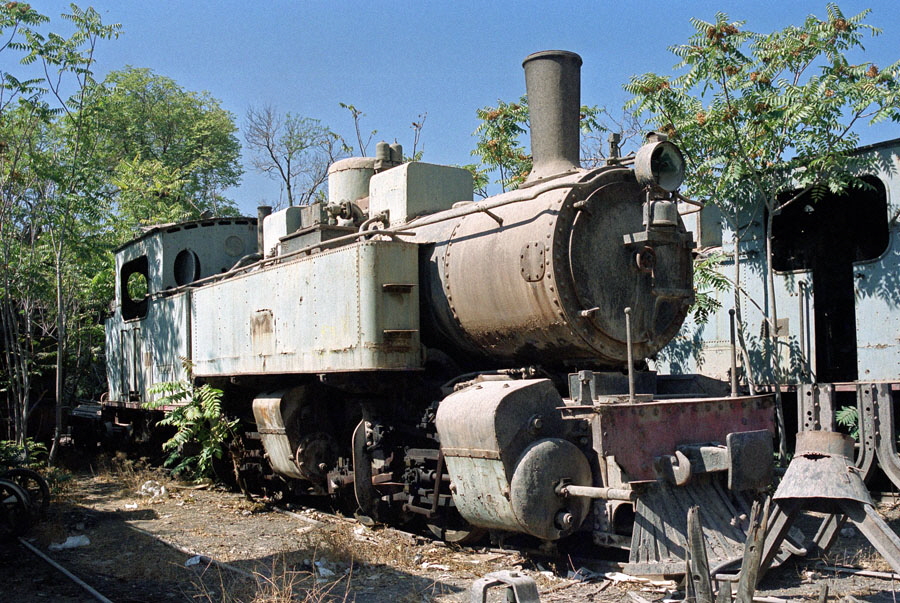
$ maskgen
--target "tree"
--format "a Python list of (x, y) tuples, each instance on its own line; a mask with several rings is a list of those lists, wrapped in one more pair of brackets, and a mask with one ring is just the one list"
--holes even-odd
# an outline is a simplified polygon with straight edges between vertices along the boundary
[[(31, 398), (32, 379), (37, 373), (38, 340), (55, 339), (55, 349), (50, 355), (55, 366), (56, 424), (51, 459), (55, 458), (62, 426), (70, 326), (78, 319), (82, 290), (77, 283), (91, 267), (82, 254), (94, 226), (98, 225), (101, 210), (92, 194), (96, 185), (90, 166), (94, 156), (94, 138), (88, 134), (89, 125), (83, 112), (87, 95), (95, 84), (93, 77), (94, 54), (99, 41), (117, 37), (120, 26), (104, 24), (96, 11), (71, 5), (70, 12), (61, 16), (75, 28), (68, 37), (39, 29), (50, 20), (23, 3), (8, 2), (0, 10), (0, 24), (6, 37), (0, 51), (18, 51), (23, 73), (38, 71), (43, 76), (28, 78), (4, 71), (0, 85), (0, 130), (3, 134), (0, 163), (0, 186), (3, 190), (1, 248), (5, 260), (0, 278), (4, 337), (4, 362), (14, 401), (14, 429), (18, 441), (25, 441), (28, 416), (34, 408)], [(63, 90), (75, 92), (64, 98)]]
[[(9, 51), (24, 51), (27, 57), (29, 54), (28, 37), (32, 29), (50, 21), (48, 17), (35, 11), (29, 4), (16, 2), (8, 2), (0, 5), (0, 52), (8, 56)], [(23, 79), (10, 72), (4, 70), (0, 66), (0, 116), (16, 101), (20, 98), (33, 100), (41, 94), (40, 79)]]
[(240, 178), (239, 147), (233, 117), (208, 94), (185, 91), (173, 81), (142, 68), (112, 72), (102, 84), (93, 79), (95, 53), (101, 41), (116, 38), (121, 26), (104, 24), (96, 11), (73, 6), (61, 17), (70, 22), (74, 31), (66, 37), (44, 29), (49, 19), (22, 3), (11, 2), (0, 5), (0, 54), (19, 58), (20, 68), (0, 72), (0, 368), (14, 436), (21, 444), (27, 438), (28, 418), (42, 399), (56, 398), (56, 445), (64, 427), (63, 410), (76, 395), (94, 396), (105, 379), (98, 368), (103, 341), (101, 319), (104, 304), (111, 296), (113, 277), (112, 248), (133, 235), (133, 227), (199, 216), (206, 209), (222, 215), (237, 212), (221, 192)]
[[(473, 172), (476, 192), (482, 196), (486, 196), (491, 173), (495, 172), (498, 176), (495, 183), (500, 184), (502, 191), (515, 189), (524, 182), (532, 168), (532, 156), (526, 152), (521, 139), (529, 130), (529, 118), (527, 97), (523, 96), (516, 102), (510, 104), (499, 99), (496, 107), (484, 107), (477, 110), (476, 115), (481, 121), (473, 134), (477, 137), (475, 149), (470, 154), (479, 158), (479, 164), (463, 166)], [(599, 136), (607, 132), (620, 132), (624, 128), (626, 141), (634, 137), (638, 131), (633, 116), (627, 115), (620, 121), (612, 120), (605, 109), (595, 106), (581, 106), (582, 156), (586, 159), (583, 163), (589, 167), (602, 164), (605, 160)], [(607, 125), (607, 120), (612, 121), (616, 129)]]
[(84, 111), (84, 117), (91, 121), (105, 194), (109, 196), (116, 214), (120, 236), (131, 236), (135, 227), (199, 216), (206, 211), (219, 215), (233, 215), (238, 208), (222, 195), (225, 189), (238, 184), (241, 175), (239, 142), (233, 115), (222, 108), (219, 101), (206, 92), (187, 91), (171, 79), (144, 68), (129, 67), (123, 70), (111, 72), (99, 86), (92, 90)]
[(38, 371), (37, 354), (41, 319), (48, 309), (44, 301), (52, 297), (52, 283), (47, 281), (45, 269), (46, 249), (41, 243), (42, 183), (30, 160), (39, 154), (46, 122), (36, 109), (25, 102), (12, 109), (7, 108), (0, 116), (0, 139), (3, 145), (0, 154), (0, 268), (0, 327), (2, 334), (4, 388), (7, 392), (7, 405), (12, 423), (12, 434), (20, 446), (26, 442), (28, 419), (41, 400), (32, 396), (33, 379)]
[(377, 130), (372, 130), (368, 135), (364, 143), (361, 128), (361, 118), (365, 116), (363, 112), (355, 107), (354, 105), (341, 102), (339, 105), (342, 108), (347, 109), (350, 113), (354, 123), (355, 133), (358, 144), (358, 151), (361, 156), (367, 156), (367, 148), (372, 139), (377, 132)]
[(246, 115), (244, 133), (245, 141), (254, 153), (252, 163), (256, 170), (280, 182), (284, 188), (289, 206), (309, 204), (327, 181), (328, 166), (350, 150), (341, 137), (317, 120), (288, 113), (281, 115), (271, 106), (267, 105), (261, 108), (249, 108)]
[[(39, 154), (52, 113), (45, 104), (38, 102), (44, 92), (40, 79), (27, 79), (0, 68), (0, 328), (2, 332), (2, 346), (3, 388), (6, 392), (8, 413), (11, 420), (11, 434), (20, 446), (26, 443), (28, 419), (40, 400), (32, 397), (33, 379), (37, 373), (36, 360), (40, 317), (44, 314), (49, 284), (43, 276), (44, 254), (40, 244), (41, 222), (41, 179), (34, 169), (31, 159)], [(23, 3), (10, 2), (0, 5), (0, 52), (5, 59), (18, 50), (21, 60), (31, 54), (28, 42), (31, 30), (47, 22), (48, 18)]]
[(471, 154), (478, 157), (488, 171), (497, 171), (498, 177), (497, 182), (504, 192), (516, 188), (524, 182), (533, 165), (519, 138), (527, 132), (528, 122), (527, 98), (523, 95), (516, 103), (507, 103), (499, 99), (497, 107), (485, 107), (477, 110), (476, 115), (481, 121), (474, 133), (477, 137), (476, 147)]
[[(58, 104), (59, 121), (53, 131), (57, 136), (50, 152), (52, 161), (43, 165), (49, 186), (46, 190), (49, 199), (44, 224), (51, 248), (54, 272), (56, 321), (56, 404), (54, 436), (49, 461), (55, 460), (63, 427), (63, 412), (66, 400), (65, 383), (65, 369), (70, 311), (78, 297), (74, 276), (81, 264), (75, 261), (77, 247), (85, 241), (82, 222), (97, 222), (98, 208), (90, 193), (93, 189), (92, 172), (87, 167), (92, 158), (94, 138), (89, 135), (89, 126), (84, 109), (88, 95), (95, 83), (93, 78), (94, 54), (99, 41), (117, 37), (121, 28), (118, 24), (104, 25), (99, 14), (92, 7), (84, 10), (73, 4), (70, 13), (61, 15), (75, 26), (75, 31), (68, 39), (51, 32), (46, 36), (33, 29), (25, 30), (28, 53), (23, 59), (24, 64), (38, 62), (43, 69), (47, 88)], [(63, 99), (62, 92), (68, 75), (75, 90), (72, 96)]]
[(410, 127), (414, 132), (414, 137), (412, 151), (411, 155), (404, 158), (404, 161), (421, 161), (424, 154), (424, 144), (420, 149), (421, 136), (427, 117), (427, 112), (418, 115), (417, 120), (412, 122)]
[[(863, 50), (863, 35), (877, 35), (881, 31), (863, 22), (869, 10), (847, 18), (835, 4), (828, 4), (826, 19), (809, 16), (801, 26), (790, 26), (767, 35), (744, 30), (744, 21), (731, 21), (724, 13), (717, 13), (714, 21), (691, 20), (695, 31), (686, 44), (671, 48), (681, 61), (675, 68), (687, 70), (675, 78), (650, 73), (632, 78), (626, 89), (635, 96), (630, 106), (649, 116), (663, 132), (680, 145), (690, 165), (688, 187), (691, 196), (707, 199), (719, 206), (731, 229), (734, 258), (735, 309), (740, 310), (742, 234), (741, 226), (749, 216), (764, 216), (766, 227), (764, 258), (766, 299), (760, 301), (767, 326), (763, 351), (780, 406), (781, 371), (772, 257), (772, 221), (779, 212), (807, 193), (823, 190), (839, 191), (864, 184), (856, 175), (863, 166), (851, 152), (858, 144), (857, 125), (899, 118), (898, 105), (898, 63), (882, 68), (868, 62), (852, 63), (849, 54)], [(740, 328), (745, 367), (749, 368), (744, 335)]]

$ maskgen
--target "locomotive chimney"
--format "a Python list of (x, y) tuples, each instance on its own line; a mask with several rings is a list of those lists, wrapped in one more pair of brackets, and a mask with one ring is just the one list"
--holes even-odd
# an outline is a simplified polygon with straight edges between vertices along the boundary
[(539, 52), (529, 55), (523, 62), (525, 74), (531, 133), (531, 146), (533, 157), (533, 168), (526, 181), (526, 185), (560, 174), (580, 168), (580, 77), (581, 57), (574, 52), (552, 50)]

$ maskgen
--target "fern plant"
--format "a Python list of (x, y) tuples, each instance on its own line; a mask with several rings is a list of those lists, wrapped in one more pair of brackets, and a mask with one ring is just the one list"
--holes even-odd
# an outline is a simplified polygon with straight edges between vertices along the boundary
[(838, 425), (848, 428), (849, 434), (854, 440), (859, 441), (859, 417), (858, 408), (855, 406), (842, 406), (835, 414), (835, 418)]
[[(149, 388), (150, 394), (159, 395), (157, 399), (143, 404), (146, 409), (158, 409), (167, 407), (164, 418), (159, 421), (157, 425), (169, 425), (176, 429), (175, 435), (163, 444), (163, 450), (170, 453), (163, 465), (173, 468), (173, 473), (185, 474), (197, 479), (213, 476), (213, 460), (222, 458), (228, 443), (234, 436), (239, 419), (230, 420), (223, 415), (222, 406), (223, 391), (206, 384), (196, 386), (192, 384), (190, 363), (185, 361), (185, 367), (190, 380), (157, 383)], [(186, 453), (186, 444), (196, 443), (200, 449), (197, 454)]]
[(45, 466), (48, 453), (47, 447), (44, 443), (36, 441), (31, 438), (26, 438), (23, 445), (11, 440), (0, 440), (0, 469), (7, 467), (21, 467), (35, 469)]

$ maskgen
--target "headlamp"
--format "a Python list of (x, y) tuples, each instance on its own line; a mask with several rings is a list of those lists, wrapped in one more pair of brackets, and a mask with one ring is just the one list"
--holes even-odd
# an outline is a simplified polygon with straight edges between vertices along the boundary
[(676, 190), (683, 183), (685, 168), (685, 162), (682, 154), (676, 145), (668, 141), (658, 141), (646, 144), (639, 149), (635, 158), (635, 173), (638, 183), (642, 186), (656, 186), (668, 192)]

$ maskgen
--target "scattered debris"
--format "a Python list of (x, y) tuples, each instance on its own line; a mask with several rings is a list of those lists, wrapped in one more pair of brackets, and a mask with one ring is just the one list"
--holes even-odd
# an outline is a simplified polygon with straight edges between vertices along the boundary
[(201, 563), (207, 566), (211, 563), (211, 559), (209, 557), (202, 555), (194, 555), (188, 559), (185, 563), (185, 567), (191, 567), (200, 565)]
[(329, 563), (326, 559), (321, 559), (314, 562), (315, 569), (317, 580), (320, 583), (328, 582), (330, 578), (333, 578), (337, 573), (328, 567)]
[(536, 585), (533, 579), (515, 571), (500, 571), (491, 573), (473, 582), (471, 589), (471, 601), (484, 603), (487, 598), (487, 590), (497, 585), (508, 588), (507, 600), (512, 600), (518, 603), (539, 603), (540, 599)]
[(601, 575), (602, 578), (609, 580), (615, 584), (623, 583), (640, 583), (659, 588), (675, 588), (677, 583), (673, 580), (657, 580), (629, 575), (619, 572), (606, 572)]
[(814, 583), (821, 579), (823, 576), (821, 573), (813, 570), (804, 570), (801, 574), (801, 583)]
[(424, 562), (419, 566), (423, 569), (434, 569), (442, 571), (449, 571), (449, 566), (441, 564), (428, 562)]
[(272, 509), (276, 512), (305, 522), (312, 525), (324, 525), (324, 522), (320, 521), (308, 516), (311, 512), (305, 510), (303, 513), (299, 513), (273, 506)]
[(850, 567), (832, 566), (821, 564), (817, 564), (816, 568), (839, 573), (843, 573), (875, 578), (893, 580), (900, 580), (900, 574), (895, 573), (860, 569)]
[(90, 545), (90, 540), (87, 536), (82, 534), (83, 535), (69, 536), (64, 543), (54, 543), (49, 545), (48, 549), (52, 551), (57, 551), (82, 547)]
[(153, 498), (162, 498), (167, 496), (168, 492), (165, 486), (154, 480), (148, 480), (143, 483), (138, 491), (139, 496), (147, 496)]
[(215, 484), (212, 481), (207, 479), (195, 484), (191, 485), (174, 484), (171, 486), (175, 489), (184, 490), (204, 490), (209, 488)]
[(601, 572), (595, 572), (582, 567), (575, 571), (569, 571), (567, 574), (567, 578), (573, 580), (583, 582), (592, 582), (604, 579), (604, 574)]

